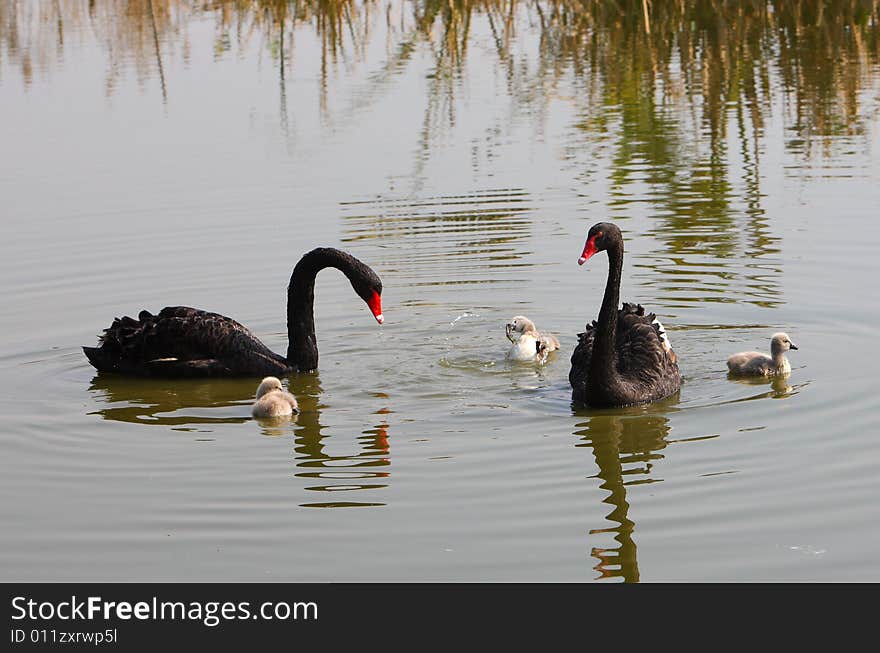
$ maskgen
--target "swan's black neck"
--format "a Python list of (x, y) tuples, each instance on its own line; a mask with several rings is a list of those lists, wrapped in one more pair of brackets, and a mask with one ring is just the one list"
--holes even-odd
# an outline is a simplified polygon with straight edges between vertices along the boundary
[(610, 246), (606, 247), (609, 260), (609, 270), (602, 305), (599, 313), (590, 364), (590, 376), (595, 379), (598, 387), (610, 387), (618, 380), (617, 357), (615, 348), (621, 275), (623, 262), (623, 239), (618, 237), (611, 242)]
[(334, 248), (317, 248), (304, 255), (294, 268), (288, 288), (287, 326), (289, 340), (287, 358), (288, 362), (300, 371), (311, 371), (318, 367), (318, 351), (315, 333), (314, 314), (314, 286), (317, 273), (327, 267), (333, 267), (343, 272), (355, 288), (366, 279), (365, 265), (350, 255)]

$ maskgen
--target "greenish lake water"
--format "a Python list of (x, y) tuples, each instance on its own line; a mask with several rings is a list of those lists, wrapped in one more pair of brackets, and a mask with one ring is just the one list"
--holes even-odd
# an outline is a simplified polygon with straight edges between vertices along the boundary
[[(0, 577), (5, 580), (428, 581), (879, 581), (880, 426), (875, 358), (880, 320), (875, 283), (880, 272), (880, 19), (877, 2), (654, 2), (646, 26), (641, 3), (351, 1), (248, 2), (0, 0), (0, 280), (0, 415)], [(81, 353), (115, 317), (182, 304), (223, 313), (248, 326), (275, 351), (286, 352), (286, 286), (301, 254), (321, 245), (345, 248), (382, 276), (385, 323), (380, 328), (339, 272), (321, 272), (315, 289), (320, 371), (288, 379), (303, 410), (293, 421), (265, 425), (249, 417), (257, 379), (170, 381), (97, 374)], [(599, 314), (608, 258), (577, 266), (589, 226), (604, 219), (619, 224), (627, 241), (621, 297), (655, 311), (668, 329), (685, 380), (679, 396), (644, 407), (596, 410), (572, 406), (567, 375), (577, 333)], [(749, 382), (727, 379), (725, 359), (737, 350), (766, 350), (779, 329), (798, 344), (788, 379)], [(560, 338), (562, 350), (543, 367), (507, 362), (504, 323), (519, 313)]]

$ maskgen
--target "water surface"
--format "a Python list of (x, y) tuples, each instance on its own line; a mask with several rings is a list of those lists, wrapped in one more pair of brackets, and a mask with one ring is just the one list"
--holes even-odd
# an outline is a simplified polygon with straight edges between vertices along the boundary
[[(215, 580), (878, 581), (878, 383), (871, 362), (880, 317), (874, 284), (880, 235), (880, 20), (875, 2), (734, 2), (654, 3), (646, 25), (640, 3), (366, 1), (201, 3), (178, 0), (96, 2), (0, 0), (0, 205), (6, 237), (1, 241), (0, 406), (4, 420), (0, 466), (0, 577), (9, 580)], [(342, 275), (328, 269), (316, 281), (319, 372), (288, 379), (304, 411), (292, 422), (258, 423), (248, 413), (258, 379), (161, 381), (96, 374), (81, 352), (114, 317), (181, 304), (221, 312), (247, 325), (275, 351), (286, 351), (285, 291), (298, 256), (318, 245), (342, 247), (373, 266), (383, 279), (385, 324), (379, 328)], [(571, 405), (567, 374), (577, 332), (597, 315), (608, 267), (604, 256), (576, 265), (588, 228), (602, 219), (617, 222), (627, 238), (622, 296), (662, 316), (686, 379), (679, 395), (649, 406), (598, 411)], [(752, 382), (728, 380), (724, 360), (735, 351), (766, 348), (773, 331), (787, 330), (798, 345), (788, 379)], [(543, 368), (506, 362), (503, 324), (519, 313), (559, 336), (563, 350)]]

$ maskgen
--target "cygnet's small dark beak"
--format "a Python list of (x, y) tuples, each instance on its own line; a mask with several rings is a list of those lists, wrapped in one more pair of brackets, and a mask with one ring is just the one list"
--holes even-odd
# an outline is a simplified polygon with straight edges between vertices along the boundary
[(798, 350), (798, 348), (794, 343), (790, 343), (790, 349), (793, 350)]

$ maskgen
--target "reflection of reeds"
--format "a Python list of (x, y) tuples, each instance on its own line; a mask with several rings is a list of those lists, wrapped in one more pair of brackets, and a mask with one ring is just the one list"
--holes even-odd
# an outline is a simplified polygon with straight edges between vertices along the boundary
[[(490, 34), (513, 109), (541, 122), (563, 83), (576, 89), (567, 93), (579, 118), (569, 147), (571, 165), (585, 165), (590, 147), (600, 141), (610, 146), (611, 213), (626, 214), (634, 200), (633, 183), (644, 182), (650, 190), (640, 196), (657, 218), (651, 233), (666, 245), (667, 265), (702, 254), (717, 262), (749, 252), (758, 269), (744, 273), (754, 302), (766, 305), (776, 302), (772, 278), (779, 275), (773, 256), (779, 251), (761, 206), (760, 163), (767, 121), (782, 125), (789, 151), (806, 159), (824, 152), (836, 141), (864, 137), (871, 112), (861, 105), (869, 91), (877, 102), (880, 59), (880, 0), (696, 0), (672, 2), (625, 0), (389, 0), (383, 6), (376, 0), (93, 0), (86, 5), (74, 0), (0, 0), (0, 65), (18, 65), (25, 83), (60, 59), (71, 35), (95, 34), (108, 52), (107, 89), (111, 93), (126, 64), (133, 62), (139, 78), (158, 77), (164, 94), (163, 56), (168, 59), (179, 42), (187, 58), (186, 24), (191, 15), (212, 16), (215, 22), (215, 56), (223, 58), (234, 42), (240, 50), (257, 41), (279, 64), (281, 123), (287, 134), (286, 65), (293, 60), (299, 30), (312, 30), (321, 44), (318, 71), (322, 116), (348, 122), (389, 88), (388, 81), (411, 63), (418, 48), (433, 58), (414, 176), (418, 180), (438, 134), (455, 124), (457, 92), (466, 73), (468, 45), (476, 31)], [(386, 60), (358, 91), (356, 108), (329, 101), (335, 67), (367, 63), (366, 49), (376, 33), (386, 36)], [(730, 143), (738, 143), (740, 188), (733, 188)], [(719, 290), (730, 286), (723, 275), (692, 269)], [(665, 289), (681, 301), (693, 301), (690, 284)], [(725, 292), (715, 292), (716, 301), (730, 301)]]
[[(0, 72), (17, 65), (27, 86), (38, 72), (63, 59), (70, 41), (93, 34), (108, 52), (107, 89), (109, 94), (128, 65), (133, 65), (140, 81), (157, 77), (165, 94), (163, 59), (171, 58), (178, 43), (185, 60), (188, 56), (187, 22), (194, 15), (214, 17), (216, 58), (236, 47), (265, 47), (279, 65), (281, 123), (287, 132), (285, 69), (296, 53), (296, 36), (303, 29), (318, 35), (321, 60), (314, 62), (320, 81), (320, 104), (324, 118), (348, 122), (389, 88), (388, 80), (410, 65), (418, 48), (433, 58), (414, 178), (431, 154), (434, 137), (455, 123), (457, 92), (466, 73), (468, 46), (476, 30), (490, 35), (513, 109), (541, 122), (562, 83), (575, 87), (568, 95), (579, 118), (569, 150), (571, 165), (578, 166), (595, 142), (610, 143), (611, 212), (626, 213), (634, 200), (633, 182), (645, 182), (651, 190), (640, 197), (658, 218), (651, 232), (665, 244), (670, 262), (699, 253), (723, 260), (748, 250), (755, 259), (778, 252), (761, 206), (760, 163), (765, 128), (771, 116), (783, 127), (788, 151), (807, 158), (823, 152), (838, 139), (863, 138), (871, 112), (861, 105), (867, 91), (877, 96), (880, 60), (880, 0), (697, 0), (647, 3), (643, 0), (392, 0), (381, 6), (378, 0), (101, 0), (0, 0)], [(357, 93), (356, 108), (329, 101), (335, 67), (367, 63), (366, 49), (376, 33), (386, 38), (386, 60)], [(743, 190), (732, 187), (729, 143), (736, 142)], [(754, 276), (755, 302), (772, 303), (773, 288), (758, 277)], [(778, 272), (764, 260), (766, 274)]]
[[(629, 97), (698, 104), (700, 123), (712, 138), (724, 137), (726, 103), (742, 103), (754, 128), (760, 129), (766, 112), (771, 72), (781, 77), (796, 138), (808, 141), (817, 136), (860, 131), (859, 97), (868, 67), (877, 66), (880, 23), (880, 0), (692, 0), (688, 2), (645, 2), (641, 0), (535, 0), (420, 0), (410, 3), (390, 2), (381, 13), (376, 0), (251, 0), (188, 2), (184, 0), (93, 0), (87, 4), (72, 0), (4, 0), (0, 5), (0, 56), (16, 62), (27, 80), (35, 67), (62, 56), (67, 25), (89, 25), (107, 46), (111, 70), (124, 60), (133, 60), (143, 73), (155, 69), (154, 22), (159, 41), (166, 47), (181, 38), (186, 18), (195, 12), (217, 17), (217, 50), (222, 52), (233, 37), (244, 44), (256, 33), (265, 34), (268, 47), (277, 55), (284, 31), (309, 24), (322, 39), (322, 76), (334, 62), (362, 57), (378, 17), (384, 13), (385, 28), (405, 40), (417, 32), (436, 57), (434, 94), (444, 95), (465, 60), (473, 19), (485, 19), (491, 28), (500, 58), (509, 58), (511, 41), (517, 30), (537, 26), (541, 47), (536, 71), (522, 87), (543, 88), (568, 71), (586, 79), (591, 88), (603, 87), (599, 102)], [(410, 6), (412, 21), (401, 19)], [(389, 18), (401, 14), (400, 26)]]
[[(740, 104), (752, 127), (760, 132), (767, 112), (772, 76), (778, 74), (787, 100), (786, 109), (795, 147), (821, 136), (858, 133), (864, 128), (858, 100), (869, 70), (877, 67), (880, 44), (880, 0), (691, 0), (687, 2), (648, 2), (638, 0), (424, 0), (408, 3), (393, 0), (381, 9), (376, 0), (125, 0), (93, 0), (87, 4), (74, 0), (3, 0), (0, 4), (0, 59), (17, 63), (27, 81), (35, 69), (61, 58), (70, 27), (88, 26), (107, 47), (111, 71), (125, 61), (133, 61), (142, 76), (156, 71), (155, 41), (167, 49), (185, 36), (186, 19), (194, 14), (215, 16), (217, 23), (216, 52), (227, 51), (233, 38), (244, 46), (258, 33), (274, 55), (281, 56), (284, 31), (290, 32), (288, 52), (292, 52), (294, 29), (308, 25), (319, 35), (322, 47), (321, 74), (326, 85), (329, 66), (362, 58), (374, 31), (381, 27), (400, 44), (416, 36), (433, 52), (436, 62), (431, 100), (450, 96), (467, 54), (473, 20), (484, 20), (491, 30), (499, 57), (509, 68), (510, 84), (521, 100), (546, 101), (546, 94), (528, 91), (552, 87), (567, 72), (584, 81), (586, 107), (633, 99), (686, 108), (711, 140), (725, 137), (727, 104)], [(534, 70), (511, 65), (511, 44), (518, 31), (536, 28), (541, 43)]]
[(71, 41), (92, 37), (106, 49), (108, 62), (106, 85), (108, 93), (112, 93), (125, 65), (132, 65), (140, 82), (159, 75), (164, 90), (164, 73), (161, 69), (160, 48), (172, 49), (180, 41), (186, 49), (184, 25), (189, 12), (188, 5), (178, 0), (128, 0), (124, 3), (93, 0), (87, 4), (77, 0), (1, 0), (0, 5), (0, 64), (17, 64), (25, 84), (30, 85), (38, 71), (48, 71), (55, 62), (63, 61), (65, 48)]

